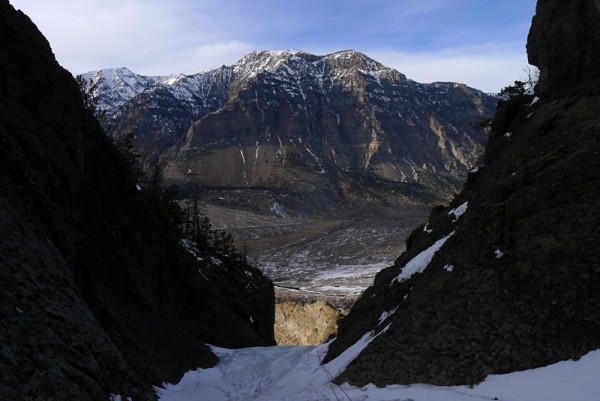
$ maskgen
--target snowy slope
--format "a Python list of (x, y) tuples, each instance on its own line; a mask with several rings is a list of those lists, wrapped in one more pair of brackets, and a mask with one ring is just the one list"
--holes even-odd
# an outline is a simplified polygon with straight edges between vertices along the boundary
[(118, 108), (126, 104), (137, 96), (144, 93), (151, 94), (159, 90), (166, 90), (178, 101), (192, 105), (192, 109), (198, 112), (201, 108), (200, 106), (208, 103), (211, 90), (217, 83), (219, 74), (223, 74), (226, 82), (231, 78), (231, 66), (193, 75), (173, 74), (164, 76), (146, 76), (135, 73), (126, 68), (108, 68), (87, 73), (82, 76), (97, 87), (95, 94), (99, 99), (99, 110), (106, 112), (111, 118)]
[(327, 345), (315, 347), (264, 347), (233, 350), (212, 348), (222, 361), (214, 368), (188, 372), (178, 384), (157, 388), (160, 401), (194, 401), (199, 400), (222, 401), (271, 401), (275, 400), (296, 401), (336, 401), (341, 400), (364, 401), (475, 401), (491, 400), (512, 401), (590, 401), (600, 399), (600, 384), (598, 380), (600, 369), (600, 350), (591, 352), (577, 361), (564, 361), (543, 368), (501, 375), (490, 376), (482, 383), (473, 387), (462, 386), (446, 387), (418, 384), (408, 386), (392, 385), (380, 389), (372, 385), (359, 388), (345, 384), (340, 387), (330, 383), (330, 377), (336, 375), (348, 363), (374, 338), (368, 332), (363, 338), (336, 359), (322, 366), (319, 361), (326, 352)]
[(124, 104), (131, 99), (149, 88), (161, 82), (162, 78), (157, 76), (145, 76), (137, 74), (124, 67), (120, 68), (108, 68), (93, 72), (89, 72), (82, 75), (87, 81), (91, 80), (92, 84), (99, 86), (94, 95), (99, 96), (100, 100), (99, 108), (102, 110), (111, 110)]

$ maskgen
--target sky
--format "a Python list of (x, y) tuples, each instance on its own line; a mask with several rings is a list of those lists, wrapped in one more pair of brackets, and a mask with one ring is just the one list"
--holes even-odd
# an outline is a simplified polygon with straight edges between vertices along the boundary
[(205, 0), (10, 0), (12, 5), (26, 13), (48, 39), (59, 63), (74, 74), (110, 67), (125, 67), (142, 75), (192, 74), (232, 64), (253, 50), (279, 50), (296, 49), (319, 55), (350, 49), (362, 52), (385, 65), (396, 69), (417, 82), (455, 81), (489, 92), (494, 92), (518, 79), (526, 78), (526, 38), (535, 10), (535, 0)]

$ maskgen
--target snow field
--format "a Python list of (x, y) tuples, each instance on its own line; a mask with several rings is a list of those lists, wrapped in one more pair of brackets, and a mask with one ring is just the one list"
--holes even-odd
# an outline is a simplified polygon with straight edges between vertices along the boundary
[(481, 401), (485, 400), (514, 401), (600, 401), (600, 350), (592, 351), (577, 361), (564, 361), (542, 368), (502, 375), (492, 375), (480, 384), (471, 388), (466, 386), (443, 387), (424, 384), (404, 385), (391, 385), (381, 389), (371, 384), (360, 388), (344, 384), (340, 387), (331, 383), (329, 379), (339, 374), (376, 336), (369, 332), (335, 360), (321, 366), (320, 361), (327, 351), (328, 344), (315, 347), (303, 346), (273, 347), (262, 347), (231, 350), (212, 347), (213, 351), (219, 356), (220, 362), (213, 368), (187, 372), (178, 384), (169, 384), (156, 389), (161, 401), (280, 401)]

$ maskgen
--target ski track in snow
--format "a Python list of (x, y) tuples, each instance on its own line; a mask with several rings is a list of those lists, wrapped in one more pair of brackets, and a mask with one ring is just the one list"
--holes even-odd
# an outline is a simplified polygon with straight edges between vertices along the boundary
[(327, 351), (328, 344), (315, 347), (308, 346), (262, 347), (233, 350), (211, 347), (221, 360), (216, 367), (187, 372), (178, 384), (169, 384), (156, 389), (160, 401), (274, 401), (278, 400), (293, 401), (410, 401), (479, 401), (496, 399), (502, 401), (591, 401), (600, 399), (600, 383), (598, 376), (600, 365), (600, 350), (592, 351), (577, 361), (564, 361), (542, 368), (507, 374), (490, 376), (483, 382), (473, 387), (461, 386), (445, 387), (423, 384), (395, 385), (379, 388), (371, 384), (360, 388), (344, 384), (340, 387), (330, 383), (330, 377), (338, 375), (377, 335), (369, 332), (336, 359), (322, 366), (320, 361)]

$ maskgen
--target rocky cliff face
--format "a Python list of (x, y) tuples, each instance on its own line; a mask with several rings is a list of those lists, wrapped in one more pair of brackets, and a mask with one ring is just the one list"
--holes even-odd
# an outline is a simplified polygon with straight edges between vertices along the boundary
[(303, 192), (320, 191), (332, 197), (347, 195), (349, 187), (361, 177), (394, 183), (401, 195), (407, 196), (416, 193), (429, 202), (444, 198), (455, 189), (482, 154), (488, 134), (472, 126), (495, 110), (496, 99), (472, 88), (453, 83), (420, 84), (358, 52), (344, 51), (324, 56), (317, 56), (298, 51), (262, 51), (251, 53), (232, 66), (192, 76), (142, 77), (124, 69), (100, 71), (87, 76), (97, 87), (101, 109), (106, 111), (105, 125), (111, 135), (118, 136), (131, 130), (136, 136), (136, 142), (151, 164), (159, 158), (166, 167), (165, 179), (180, 185), (200, 183), (207, 185), (281, 188), (292, 187)]
[(204, 342), (231, 347), (273, 344), (273, 284), (253, 267), (214, 260), (200, 249), (195, 256), (183, 249), (172, 234), (162, 208), (150, 194), (137, 190), (134, 182), (124, 173), (127, 164), (102, 131), (96, 119), (85, 109), (76, 83), (70, 74), (56, 63), (49, 45), (30, 20), (4, 0), (0, 4), (0, 229), (0, 399), (107, 400), (112, 393), (139, 399), (155, 399), (151, 386), (176, 381), (188, 369), (216, 364), (216, 358)]
[(339, 310), (334, 308), (325, 301), (318, 301), (313, 303), (304, 305), (293, 302), (276, 303), (275, 314), (275, 337), (277, 344), (281, 346), (288, 345), (319, 345), (328, 341), (337, 331), (337, 324), (338, 320), (343, 313)]
[(561, 360), (576, 359), (589, 351), (600, 347), (600, 312), (596, 306), (600, 301), (600, 229), (598, 224), (600, 187), (600, 91), (596, 83), (598, 69), (592, 61), (600, 57), (596, 33), (599, 15), (596, 1), (563, 2), (556, 0), (540, 0), (528, 44), (530, 59), (542, 69), (541, 80), (535, 91), (542, 99), (532, 96), (517, 96), (500, 106), (494, 121), (484, 163), (471, 173), (463, 190), (448, 207), (434, 208), (427, 224), (413, 232), (407, 242), (407, 250), (392, 267), (383, 270), (341, 324), (338, 338), (332, 345), (326, 359), (332, 359), (367, 333), (379, 334), (337, 379), (359, 385), (424, 382), (445, 385), (478, 383), (487, 375), (534, 368)]
[[(597, 67), (600, 55), (598, 51), (600, 44), (600, 22), (599, 18), (600, 0), (587, 1), (567, 2), (539, 1), (537, 7), (537, 14), (534, 18), (527, 46), (530, 63), (539, 67), (540, 71), (540, 82), (536, 89), (537, 94), (546, 98), (597, 93), (600, 83), (600, 71)], [(554, 24), (547, 23), (552, 19)]]

